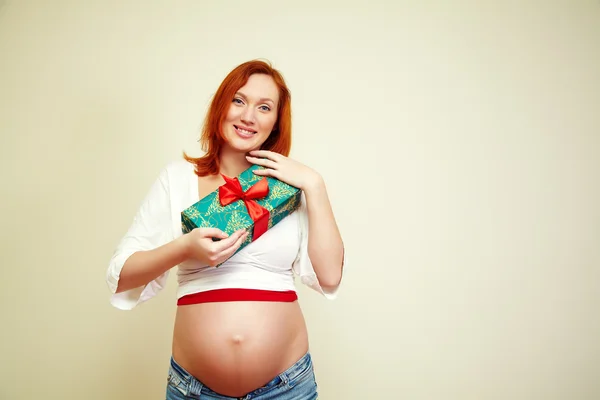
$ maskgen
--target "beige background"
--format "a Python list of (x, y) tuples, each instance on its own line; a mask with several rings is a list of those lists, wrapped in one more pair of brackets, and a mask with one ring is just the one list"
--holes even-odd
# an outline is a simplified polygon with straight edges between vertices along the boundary
[(600, 1), (395, 2), (302, 2), (138, 1), (20, 1), (0, 0), (0, 120), (2, 177), (0, 399), (162, 399), (164, 391), (175, 303), (175, 281), (157, 298), (130, 313), (110, 307), (104, 275), (109, 258), (159, 169), (185, 150), (198, 153), (196, 140), (207, 103), (222, 79), (235, 65), (253, 58), (267, 58), (282, 70), (293, 92), (294, 134), (293, 156), (324, 174), (347, 247), (349, 264), (340, 298), (332, 303), (299, 286), (310, 335), (322, 399), (599, 399), (600, 391)]

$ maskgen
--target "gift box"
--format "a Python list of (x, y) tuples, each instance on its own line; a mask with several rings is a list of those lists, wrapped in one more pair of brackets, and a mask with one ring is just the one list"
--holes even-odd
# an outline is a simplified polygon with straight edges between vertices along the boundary
[(196, 228), (208, 227), (217, 228), (229, 235), (240, 229), (247, 230), (249, 234), (236, 253), (270, 229), (284, 218), (298, 209), (301, 197), (301, 190), (272, 177), (256, 175), (253, 171), (264, 167), (253, 165), (236, 177), (232, 178), (222, 175), (226, 183), (194, 204), (181, 212), (182, 230), (184, 234)]

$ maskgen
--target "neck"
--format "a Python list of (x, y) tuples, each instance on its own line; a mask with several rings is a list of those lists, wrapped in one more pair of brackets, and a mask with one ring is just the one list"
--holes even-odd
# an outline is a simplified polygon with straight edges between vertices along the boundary
[(220, 160), (220, 173), (224, 175), (232, 178), (237, 176), (252, 165), (251, 163), (247, 161), (245, 152), (238, 152), (231, 149), (225, 146), (221, 149)]

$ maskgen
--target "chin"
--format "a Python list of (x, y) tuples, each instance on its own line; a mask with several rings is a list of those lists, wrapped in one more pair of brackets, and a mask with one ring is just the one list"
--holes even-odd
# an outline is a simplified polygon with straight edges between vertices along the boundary
[(253, 137), (249, 138), (243, 138), (237, 135), (236, 132), (229, 132), (226, 136), (227, 144), (232, 150), (240, 152), (246, 152), (260, 148), (263, 142), (266, 141), (267, 137), (262, 138), (260, 137), (265, 135), (261, 134), (257, 134)]
[(226, 145), (232, 150), (236, 152), (241, 152), (245, 153), (260, 147), (260, 143), (256, 141), (241, 140), (237, 138), (228, 138)]

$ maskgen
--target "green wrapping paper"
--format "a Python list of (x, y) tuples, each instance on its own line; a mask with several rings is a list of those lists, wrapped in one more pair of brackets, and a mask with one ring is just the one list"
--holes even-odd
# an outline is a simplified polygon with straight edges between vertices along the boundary
[(256, 175), (252, 171), (263, 168), (262, 166), (254, 165), (234, 178), (224, 177), (226, 183), (191, 206), (181, 212), (182, 231), (185, 235), (194, 229), (204, 227), (217, 228), (229, 235), (242, 228), (250, 233), (238, 249), (236, 253), (253, 241), (259, 239), (262, 234), (273, 227), (284, 218), (298, 209), (301, 197), (301, 190), (274, 178)]

